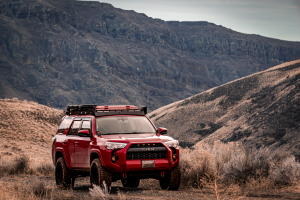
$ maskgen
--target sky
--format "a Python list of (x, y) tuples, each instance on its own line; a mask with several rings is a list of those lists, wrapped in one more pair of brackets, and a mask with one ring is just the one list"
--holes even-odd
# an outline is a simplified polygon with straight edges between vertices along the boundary
[(152, 18), (158, 18), (167, 21), (206, 21), (214, 23), (239, 32), (251, 34), (256, 34), (272, 38), (291, 41), (300, 41), (300, 0), (103, 0), (102, 3), (111, 3), (114, 7), (126, 10), (133, 10), (139, 13), (143, 13)]

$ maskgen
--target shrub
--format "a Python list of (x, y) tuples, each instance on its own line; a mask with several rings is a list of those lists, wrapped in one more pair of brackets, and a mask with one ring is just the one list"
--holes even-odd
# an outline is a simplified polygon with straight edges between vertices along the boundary
[(23, 155), (20, 156), (15, 158), (13, 165), (12, 165), (8, 171), (8, 174), (12, 175), (14, 174), (18, 174), (26, 172), (29, 168), (29, 158), (27, 156)]
[(270, 179), (273, 186), (287, 185), (291, 185), (300, 179), (300, 163), (296, 162), (294, 157), (272, 151), (268, 148), (254, 149), (247, 150), (241, 145), (232, 142), (225, 144), (219, 141), (218, 141), (211, 145), (196, 146), (195, 150), (185, 149), (181, 149), (181, 157), (182, 185), (188, 185), (197, 186), (202, 184), (200, 180), (207, 179), (211, 179), (212, 176), (221, 183), (234, 183), (243, 184), (255, 180)]
[(54, 167), (52, 163), (50, 162), (42, 163), (44, 164), (31, 163), (29, 157), (25, 155), (20, 155), (14, 159), (13, 162), (1, 163), (0, 164), (0, 174), (6, 174), (13, 175), (22, 174), (35, 175), (54, 176)]

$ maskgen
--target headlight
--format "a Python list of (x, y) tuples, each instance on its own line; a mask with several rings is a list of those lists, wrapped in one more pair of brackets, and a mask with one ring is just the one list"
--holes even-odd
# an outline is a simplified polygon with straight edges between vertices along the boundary
[(172, 141), (164, 142), (164, 144), (168, 147), (172, 147), (176, 149), (178, 149), (179, 145), (179, 142), (176, 140), (170, 140)]
[(126, 143), (122, 143), (110, 142), (106, 142), (105, 145), (106, 149), (110, 150), (117, 149), (122, 149), (128, 144)]

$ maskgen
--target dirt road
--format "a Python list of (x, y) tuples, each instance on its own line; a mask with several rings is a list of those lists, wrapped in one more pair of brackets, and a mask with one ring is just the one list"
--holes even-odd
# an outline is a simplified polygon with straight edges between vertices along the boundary
[[(11, 199), (20, 199), (22, 198), (35, 199), (31, 196), (34, 195), (36, 199), (91, 199), (91, 195), (90, 191), (92, 188), (89, 182), (89, 178), (80, 178), (76, 179), (74, 190), (61, 190), (56, 188), (54, 177), (50, 176), (12, 175), (5, 175), (0, 177), (0, 186), (4, 192), (0, 193), (0, 199), (6, 199), (11, 192)], [(150, 179), (152, 180), (142, 180), (139, 187), (135, 189), (122, 187), (122, 185), (120, 181), (112, 183), (111, 194), (104, 199), (121, 199), (144, 200), (149, 200), (156, 199), (160, 200), (191, 199), (217, 199), (215, 194), (213, 194), (213, 190), (188, 188), (180, 187), (178, 191), (161, 190), (158, 181)], [(229, 193), (221, 199), (249, 199), (257, 200), (261, 199), (265, 200), (278, 199), (291, 199), (293, 200), (300, 199), (300, 194), (291, 192), (275, 191), (267, 192), (263, 191), (239, 191), (239, 194)]]

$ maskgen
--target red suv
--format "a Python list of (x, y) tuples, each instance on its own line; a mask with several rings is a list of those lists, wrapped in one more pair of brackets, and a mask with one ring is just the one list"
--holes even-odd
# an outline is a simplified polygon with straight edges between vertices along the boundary
[(103, 187), (103, 181), (109, 188), (112, 182), (120, 180), (124, 187), (138, 187), (140, 179), (151, 178), (158, 179), (162, 189), (178, 190), (181, 176), (179, 165), (179, 142), (170, 137), (162, 135), (167, 134), (167, 129), (163, 128), (156, 128), (154, 124), (146, 117), (147, 111), (146, 107), (127, 106), (123, 105), (111, 106), (83, 105), (79, 106), (67, 106), (66, 115), (63, 119), (53, 140), (52, 151), (53, 164), (55, 165), (55, 173), (56, 183), (59, 187), (64, 188), (73, 187), (75, 178), (81, 176), (90, 176), (90, 183)]

